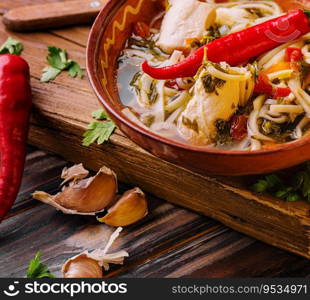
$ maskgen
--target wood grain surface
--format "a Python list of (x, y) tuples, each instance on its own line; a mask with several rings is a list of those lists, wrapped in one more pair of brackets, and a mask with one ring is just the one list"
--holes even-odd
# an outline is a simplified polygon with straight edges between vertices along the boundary
[[(309, 226), (310, 205), (305, 202), (290, 204), (268, 197), (259, 197), (251, 193), (246, 188), (254, 178), (211, 178), (199, 175), (165, 162), (147, 153), (132, 143), (121, 133), (117, 131), (106, 145), (87, 148), (81, 146), (81, 136), (90, 120), (90, 113), (100, 107), (86, 79), (73, 79), (62, 73), (54, 82), (45, 85), (39, 82), (47, 53), (47, 45), (54, 45), (68, 50), (70, 58), (85, 66), (85, 49), (89, 28), (82, 26), (52, 31), (23, 34), (7, 32), (0, 24), (0, 43), (10, 35), (24, 42), (25, 48), (23, 55), (30, 63), (34, 98), (34, 111), (31, 123), (30, 142), (40, 148), (60, 154), (68, 160), (74, 162), (83, 162), (87, 167), (95, 170), (103, 164), (107, 164), (117, 172), (120, 180), (132, 186), (137, 186), (175, 204), (180, 204), (217, 219), (235, 229), (277, 246), (310, 257)], [(111, 270), (107, 276), (147, 277), (153, 276), (179, 277), (183, 276), (204, 277), (257, 276), (309, 276), (309, 261), (256, 241), (211, 220), (151, 197), (151, 214), (139, 224), (130, 227), (123, 232), (116, 248), (123, 246), (131, 255), (125, 265)], [(38, 203), (31, 199), (30, 193), (39, 187), (47, 191), (55, 191), (60, 180), (55, 178), (66, 162), (36, 150), (29, 153), (23, 186), (18, 200), (7, 220), (0, 225), (0, 257), (5, 262), (0, 268), (0, 276), (22, 276), (26, 270), (25, 262), (39, 249), (45, 253), (45, 260), (56, 271), (64, 260), (87, 245), (94, 246), (101, 244), (102, 234), (106, 237), (111, 230), (98, 225), (92, 218), (65, 216), (49, 207)], [(77, 244), (81, 236), (94, 236), (92, 242), (86, 241), (83, 245)], [(8, 8), (15, 5), (15, 1), (2, 1), (0, 8)], [(32, 242), (26, 256), (24, 244), (28, 241)], [(48, 235), (51, 230), (55, 230), (52, 240)], [(37, 0), (30, 3), (43, 3)]]
[[(148, 194), (150, 214), (140, 222), (125, 229), (114, 245), (114, 250), (125, 249), (130, 255), (123, 266), (116, 266), (106, 273), (105, 277), (206, 277), (213, 278), (236, 277), (310, 277), (310, 264), (308, 260), (264, 244), (228, 228), (215, 221), (170, 204)], [(18, 200), (13, 209), (11, 214), (0, 226), (0, 277), (23, 277), (26, 272), (28, 262), (39, 249), (43, 252), (43, 261), (57, 276), (61, 276), (60, 271), (61, 266), (66, 259), (79, 252), (104, 246), (113, 228), (97, 223), (93, 217), (71, 216), (65, 215), (46, 205), (31, 199), (31, 193), (35, 190), (44, 190), (51, 193), (56, 193), (60, 182), (59, 175), (63, 166), (68, 165), (64, 160), (30, 147), (28, 153), (22, 188)], [(131, 186), (121, 185), (121, 191), (127, 190)]]
[[(134, 144), (118, 130), (106, 145), (86, 148), (81, 145), (82, 135), (91, 119), (91, 112), (99, 107), (98, 101), (89, 86), (87, 79), (72, 79), (64, 72), (51, 83), (45, 85), (39, 81), (42, 70), (46, 64), (47, 44), (67, 49), (70, 57), (84, 66), (86, 41), (89, 28), (85, 27), (80, 27), (73, 31), (69, 28), (60, 30), (24, 34), (7, 32), (3, 25), (0, 28), (0, 42), (11, 35), (22, 41), (26, 47), (22, 55), (30, 62), (34, 100), (34, 106), (29, 139), (31, 143), (45, 150), (60, 154), (69, 161), (84, 163), (86, 167), (96, 170), (103, 164), (107, 164), (118, 173), (120, 179), (126, 183), (138, 185), (145, 190), (173, 203), (192, 209), (216, 219), (235, 229), (271, 244), (310, 258), (310, 244), (309, 235), (310, 227), (309, 210), (310, 206), (307, 202), (291, 203), (286, 203), (281, 200), (254, 195), (246, 189), (249, 184), (248, 178), (213, 178), (202, 176), (166, 162), (149, 154)], [(78, 36), (75, 42), (75, 32)]]

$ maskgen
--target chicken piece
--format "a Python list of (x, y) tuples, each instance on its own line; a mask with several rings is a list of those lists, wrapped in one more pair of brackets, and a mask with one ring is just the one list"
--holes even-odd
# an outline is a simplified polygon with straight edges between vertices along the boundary
[(236, 7), (231, 7), (233, 8), (219, 8), (217, 9), (216, 18), (216, 23), (220, 25), (234, 26), (235, 24), (248, 23), (250, 18), (251, 18), (251, 14), (247, 11), (244, 9)]
[(206, 29), (210, 27), (214, 22), (216, 18), (216, 10), (214, 4), (205, 3), (195, 0), (170, 0), (170, 7), (165, 16), (162, 23), (159, 39), (157, 44), (161, 49), (167, 53), (171, 53), (176, 49), (183, 50), (186, 46), (185, 40), (189, 38), (198, 38), (203, 36)]
[[(216, 121), (221, 120), (228, 121), (238, 108), (239, 105), (244, 105), (252, 95), (254, 86), (254, 74), (247, 68), (232, 68), (234, 74), (230, 74), (219, 70), (211, 64), (207, 64), (200, 72), (194, 88), (194, 96), (189, 102), (187, 106), (180, 116), (178, 122), (178, 131), (182, 137), (190, 143), (196, 145), (208, 145), (215, 142), (217, 134)], [(238, 75), (237, 69), (241, 71)]]

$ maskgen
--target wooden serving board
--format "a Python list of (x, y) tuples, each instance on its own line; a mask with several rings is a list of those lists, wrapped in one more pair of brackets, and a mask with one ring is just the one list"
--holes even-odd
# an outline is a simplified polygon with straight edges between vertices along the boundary
[[(139, 186), (144, 190), (166, 200), (214, 218), (236, 230), (275, 246), (295, 253), (310, 259), (310, 205), (303, 201), (295, 203), (287, 203), (267, 196), (255, 195), (247, 189), (252, 178), (231, 178), (203, 176), (164, 161), (146, 152), (133, 143), (119, 131), (114, 134), (109, 143), (101, 146), (94, 145), (88, 148), (82, 146), (82, 135), (91, 119), (89, 114), (100, 107), (91, 89), (87, 79), (72, 79), (65, 73), (61, 74), (54, 82), (46, 84), (39, 81), (47, 53), (47, 46), (51, 45), (67, 49), (70, 58), (85, 66), (85, 50), (89, 27), (78, 27), (41, 33), (15, 34), (6, 31), (4, 27), (0, 24), (0, 43), (4, 41), (8, 35), (15, 37), (24, 43), (25, 49), (22, 56), (30, 63), (34, 100), (34, 105), (29, 138), (30, 143), (40, 148), (60, 155), (70, 161), (84, 164), (88, 168), (95, 170), (104, 164), (116, 171), (120, 180), (131, 185)], [(3, 8), (9, 8), (11, 1), (6, 1)]]

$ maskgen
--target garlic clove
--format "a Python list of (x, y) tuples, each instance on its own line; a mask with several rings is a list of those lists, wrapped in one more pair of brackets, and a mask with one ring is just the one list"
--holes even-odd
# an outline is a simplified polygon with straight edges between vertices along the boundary
[(127, 252), (123, 250), (113, 253), (107, 254), (107, 253), (122, 230), (121, 226), (113, 232), (108, 241), (104, 249), (96, 249), (90, 253), (87, 251), (73, 257), (67, 260), (64, 264), (62, 268), (62, 272), (65, 278), (103, 278), (103, 267), (106, 271), (109, 270), (109, 264), (123, 264), (124, 258), (130, 256)]
[(127, 226), (134, 223), (138, 221), (147, 215), (148, 211), (147, 203), (145, 195), (139, 188), (135, 188), (124, 193), (122, 197), (110, 208), (105, 216), (101, 218), (97, 216), (97, 220), (108, 225), (115, 226)]
[(95, 249), (92, 253), (84, 252), (66, 261), (62, 267), (62, 271), (64, 278), (103, 278), (103, 267), (107, 272), (109, 269), (109, 264), (123, 264), (124, 258), (129, 256), (127, 252), (123, 250), (114, 253), (108, 254), (104, 253), (102, 249)]
[(51, 195), (41, 191), (36, 191), (33, 195), (34, 198), (43, 202), (49, 204), (67, 214), (95, 215), (97, 213), (104, 210), (108, 206), (112, 204), (116, 193), (117, 193), (117, 178), (114, 172), (106, 167), (102, 167), (94, 177), (87, 178), (71, 182), (68, 186), (64, 187), (62, 191), (55, 195)]
[(61, 178), (65, 180), (60, 184), (63, 185), (68, 182), (73, 180), (74, 181), (78, 181), (78, 180), (86, 178), (89, 174), (89, 171), (84, 168), (82, 163), (73, 166), (69, 168), (65, 167), (62, 171)]
[(99, 262), (91, 258), (87, 257), (87, 254), (80, 254), (80, 255), (70, 260), (64, 265), (63, 270), (64, 278), (102, 278), (103, 276), (103, 272), (102, 267), (97, 263)]

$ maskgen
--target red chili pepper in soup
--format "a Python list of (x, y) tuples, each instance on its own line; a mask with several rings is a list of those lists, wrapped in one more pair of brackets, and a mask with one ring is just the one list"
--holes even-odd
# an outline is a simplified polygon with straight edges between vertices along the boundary
[(303, 60), (303, 56), (302, 52), (300, 48), (290, 47), (289, 46), (286, 50), (285, 57), (286, 61), (291, 62), (296, 62), (301, 61)]
[(241, 140), (247, 136), (247, 124), (248, 118), (244, 115), (234, 115), (232, 118), (231, 122), (231, 126), (230, 135), (236, 140)]
[(294, 10), (285, 15), (279, 17), (240, 31), (215, 40), (199, 48), (180, 63), (170, 66), (160, 68), (152, 67), (145, 61), (142, 65), (142, 70), (150, 76), (156, 79), (172, 79), (184, 77), (190, 77), (194, 76), (201, 65), (205, 56), (209, 61), (217, 63), (221, 62), (225, 62), (233, 66), (236, 66), (249, 59), (260, 55), (275, 48), (280, 45), (296, 39), (310, 31), (310, 24), (309, 19), (310, 15), (310, 11)]

